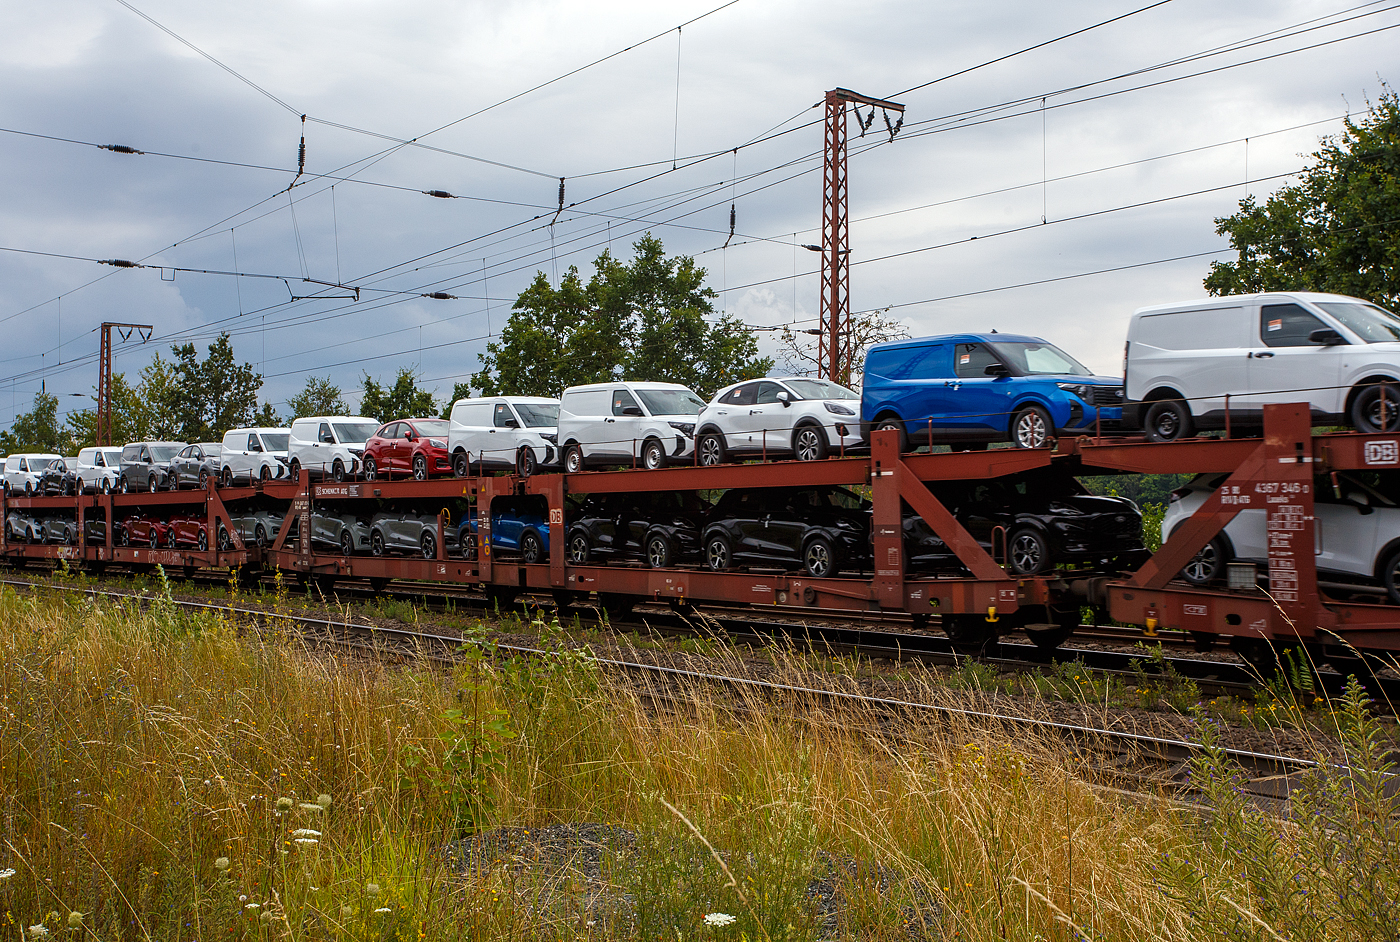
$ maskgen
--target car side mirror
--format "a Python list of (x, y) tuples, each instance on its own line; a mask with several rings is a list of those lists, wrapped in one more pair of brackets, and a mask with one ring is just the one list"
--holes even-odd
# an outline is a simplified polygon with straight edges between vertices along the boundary
[(1005, 377), (1011, 374), (1004, 364), (998, 363), (993, 363), (988, 365), (984, 369), (984, 375), (996, 377)]
[(642, 417), (643, 415), (642, 409), (638, 406), (625, 406), (622, 412), (623, 416), (634, 417)]
[(520, 428), (520, 424), (519, 421), (513, 418), (509, 418), (505, 420), (504, 427), (516, 429)]
[(785, 391), (779, 391), (777, 394), (777, 400), (782, 403), (783, 407), (786, 408), (790, 407), (790, 395)]
[(1311, 331), (1308, 338), (1310, 343), (1330, 346), (1347, 344), (1347, 342), (1336, 329), (1328, 328), (1321, 328)]

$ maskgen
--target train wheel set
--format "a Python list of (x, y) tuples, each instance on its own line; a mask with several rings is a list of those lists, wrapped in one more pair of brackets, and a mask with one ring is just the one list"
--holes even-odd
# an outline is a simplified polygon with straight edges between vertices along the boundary
[[(201, 491), (47, 497), (5, 496), (0, 509), (70, 523), (73, 542), (39, 542), (7, 525), (0, 540), (0, 558), (12, 565), (46, 559), (101, 572), (105, 567), (233, 570), (251, 576), (273, 568), (325, 587), (340, 579), (432, 581), (478, 587), (505, 604), (521, 593), (543, 593), (565, 604), (594, 595), (616, 611), (641, 601), (746, 603), (799, 615), (805, 610), (908, 613), (918, 626), (934, 616), (959, 651), (976, 654), (1001, 634), (1022, 630), (1039, 646), (1052, 650), (1072, 634), (1086, 605), (1151, 634), (1160, 628), (1190, 632), (1201, 644), (1225, 643), (1266, 671), (1288, 647), (1307, 646), (1309, 655), (1355, 672), (1359, 652), (1391, 659), (1400, 648), (1400, 605), (1358, 601), (1317, 582), (1313, 482), (1326, 472), (1400, 467), (1400, 435), (1314, 434), (1306, 405), (1266, 405), (1263, 438), (1201, 439), (1162, 443), (1088, 438), (1064, 439), (1050, 447), (923, 454), (901, 453), (899, 430), (874, 431), (869, 456), (732, 465), (394, 481), (256, 482), (246, 487), (219, 487), (212, 478)], [(873, 564), (863, 573), (824, 576), (775, 569), (674, 566), (660, 545), (633, 564), (600, 563), (570, 553), (565, 496), (680, 491), (694, 492), (825, 485), (871, 488)], [(989, 479), (1056, 465), (1075, 475), (1138, 473), (1228, 473), (1224, 482), (1151, 558), (1131, 572), (1064, 567), (1033, 576), (1012, 576), (1008, 559), (995, 559), (933, 494), (928, 482)], [(1235, 566), (1227, 583), (1191, 584), (1180, 577), (1240, 510), (1267, 512), (1268, 569)], [(535, 494), (548, 508), (547, 552), (536, 546), (537, 562), (491, 549), (491, 501)], [(389, 501), (438, 522), (424, 525), (413, 552), (372, 551), (368, 536), (349, 527), (328, 534), (320, 521), (367, 517)], [(957, 573), (918, 576), (907, 571), (902, 534), (903, 507), (912, 508), (959, 559)], [(245, 540), (231, 521), (258, 513), (281, 518), (280, 527)], [(454, 545), (460, 516), (475, 513), (478, 527), (466, 552)], [(126, 525), (127, 520), (142, 520), (141, 546)]]

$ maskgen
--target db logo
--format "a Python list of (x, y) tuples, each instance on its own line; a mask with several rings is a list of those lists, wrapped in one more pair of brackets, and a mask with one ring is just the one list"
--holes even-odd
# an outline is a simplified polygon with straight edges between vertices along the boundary
[(1400, 443), (1393, 441), (1371, 441), (1364, 444), (1364, 462), (1368, 465), (1393, 465), (1400, 464)]
[(549, 523), (552, 525), (562, 525), (564, 521), (562, 508), (550, 508), (549, 513)]
[(1183, 614), (1195, 616), (1206, 616), (1208, 613), (1207, 606), (1202, 604), (1183, 604)]

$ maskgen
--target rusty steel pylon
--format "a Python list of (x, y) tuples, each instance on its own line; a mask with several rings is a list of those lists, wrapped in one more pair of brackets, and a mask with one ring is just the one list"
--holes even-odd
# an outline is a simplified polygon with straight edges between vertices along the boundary
[(101, 336), (96, 433), (96, 446), (111, 446), (112, 419), (111, 414), (111, 387), (112, 377), (111, 354), (112, 347), (111, 336), (111, 328), (117, 328), (123, 341), (129, 338), (133, 331), (139, 331), (143, 343), (149, 340), (153, 329), (153, 325), (143, 325), (106, 322), (101, 324)]
[[(857, 109), (856, 114), (862, 137), (873, 120), (876, 107), (886, 112), (885, 122), (892, 141), (902, 123), (904, 105), (863, 95), (844, 88), (837, 88), (826, 92), (824, 167), (824, 187), (822, 255), (822, 292), (818, 362), (818, 375), (839, 383), (849, 383), (855, 352), (850, 336), (848, 195), (847, 184), (847, 106), (864, 104), (872, 107), (869, 117), (862, 122)], [(888, 111), (901, 114), (898, 124), (890, 125)]]

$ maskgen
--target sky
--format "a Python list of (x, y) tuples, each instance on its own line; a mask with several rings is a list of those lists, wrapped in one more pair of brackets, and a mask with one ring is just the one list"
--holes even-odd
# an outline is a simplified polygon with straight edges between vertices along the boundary
[[(1102, 374), (1119, 374), (1127, 319), (1136, 307), (1201, 297), (1210, 262), (1234, 258), (1214, 221), (1290, 182), (1316, 148), (1399, 74), (1400, 2), (1343, 0), (1083, 0), (1071, 3), (781, 0), (591, 1), (287, 0), (192, 4), (165, 0), (2, 0), (0, 10), (0, 428), (47, 389), (66, 412), (91, 405), (102, 321), (152, 324), (153, 338), (117, 343), (113, 368), (133, 379), (157, 351), (230, 332), (236, 356), (264, 374), (262, 397), (280, 410), (311, 376), (331, 377), (355, 407), (364, 374), (385, 382), (408, 366), (442, 399), (480, 367), (479, 357), (537, 271), (556, 282), (573, 265), (587, 276), (602, 249), (624, 259), (646, 231), (707, 269), (717, 308), (755, 327), (813, 327), (820, 303), (819, 256), (799, 246), (821, 241), (823, 93), (838, 86), (907, 106), (893, 142), (878, 114), (863, 138), (850, 126), (851, 310), (887, 310), (915, 336), (990, 328), (1045, 337)], [(776, 332), (764, 331), (759, 346), (780, 359)], [(147, 268), (102, 266), (101, 259), (137, 260)]]

